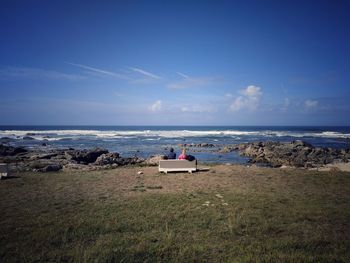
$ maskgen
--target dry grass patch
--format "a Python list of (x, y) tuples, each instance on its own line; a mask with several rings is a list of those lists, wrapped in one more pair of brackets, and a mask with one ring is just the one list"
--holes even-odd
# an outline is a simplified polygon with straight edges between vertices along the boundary
[[(211, 167), (209, 171), (190, 174), (185, 173), (159, 174), (155, 167), (134, 167), (92, 172), (66, 172), (42, 174), (27, 173), (19, 174), (19, 178), (0, 181), (0, 262), (46, 262), (50, 261), (79, 262), (145, 262), (169, 261), (176, 262), (190, 261), (233, 262), (349, 262), (350, 232), (350, 174), (341, 172), (322, 172), (292, 169), (285, 170), (242, 166), (221, 165)], [(137, 174), (140, 169), (144, 174)]]

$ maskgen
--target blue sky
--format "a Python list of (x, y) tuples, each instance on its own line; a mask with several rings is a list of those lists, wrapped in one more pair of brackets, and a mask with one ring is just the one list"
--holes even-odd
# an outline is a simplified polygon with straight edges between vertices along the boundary
[(0, 125), (22, 124), (27, 125), (129, 125), (350, 125), (350, 0), (325, 1), (109, 1), (4, 1), (0, 3)]

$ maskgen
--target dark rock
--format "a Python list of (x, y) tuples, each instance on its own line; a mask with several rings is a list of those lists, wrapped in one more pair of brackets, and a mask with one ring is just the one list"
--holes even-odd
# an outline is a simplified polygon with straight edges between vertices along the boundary
[(21, 147), (15, 147), (3, 145), (1, 143), (0, 148), (0, 156), (13, 156), (21, 153), (25, 153), (28, 152), (25, 148)]
[(66, 159), (71, 159), (76, 161), (79, 163), (86, 163), (86, 164), (95, 162), (96, 160), (100, 155), (108, 153), (108, 150), (104, 149), (96, 148), (88, 150), (70, 150), (66, 151), (66, 155), (68, 158)]
[(278, 167), (284, 165), (298, 167), (313, 167), (331, 163), (337, 160), (341, 160), (348, 161), (346, 150), (340, 150), (325, 148), (314, 147), (310, 144), (299, 140), (290, 143), (272, 142), (257, 142), (241, 144), (237, 145), (235, 149), (239, 151), (241, 155), (250, 157), (252, 163), (267, 163), (274, 167)]
[(0, 142), (7, 143), (13, 141), (13, 139), (8, 137), (1, 137), (0, 140)]
[(116, 163), (121, 166), (127, 165), (131, 165), (143, 163), (145, 162), (145, 160), (136, 156), (132, 157), (122, 158), (119, 158), (119, 161)]
[(52, 159), (50, 158), (58, 156), (58, 153), (45, 153), (43, 154), (35, 154), (31, 155), (29, 159), (33, 160), (40, 159)]
[(99, 156), (94, 163), (94, 164), (99, 165), (107, 165), (112, 164), (120, 162), (119, 161), (120, 156), (119, 153), (106, 153)]
[(24, 140), (36, 140), (32, 137), (28, 136), (24, 136), (23, 139)]
[(225, 148), (219, 149), (219, 151), (217, 152), (222, 153), (228, 153), (233, 151), (237, 149), (236, 148), (228, 146), (223, 147)]
[(292, 147), (313, 147), (312, 145), (308, 143), (301, 140), (294, 140), (296, 141), (292, 141), (291, 144), (292, 145), (294, 146)]
[(62, 165), (58, 164), (50, 164), (52, 165), (48, 165), (43, 168), (35, 169), (35, 171), (40, 172), (53, 172), (61, 170), (63, 167)]
[(214, 144), (206, 143), (192, 144), (194, 143), (190, 144), (186, 144), (187, 143), (183, 144), (178, 144), (178, 146), (182, 148), (185, 147), (189, 147), (204, 148), (212, 148), (217, 146)]
[(45, 143), (40, 144), (43, 146), (47, 146), (49, 144)]

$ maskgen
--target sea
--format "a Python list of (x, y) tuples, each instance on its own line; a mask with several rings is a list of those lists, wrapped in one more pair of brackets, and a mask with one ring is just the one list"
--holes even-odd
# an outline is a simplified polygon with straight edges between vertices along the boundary
[(97, 147), (105, 148), (112, 152), (117, 152), (126, 157), (137, 156), (144, 158), (158, 154), (165, 154), (171, 146), (179, 156), (181, 149), (181, 144), (194, 144), (207, 143), (216, 145), (216, 147), (205, 149), (188, 147), (188, 153), (195, 156), (198, 160), (210, 163), (247, 163), (247, 158), (241, 157), (235, 152), (221, 154), (216, 149), (229, 145), (246, 142), (263, 141), (274, 141), (289, 142), (295, 140), (303, 140), (315, 146), (337, 148), (350, 148), (350, 126), (259, 126), (0, 126), (0, 143), (15, 146), (23, 146), (30, 149), (37, 148), (47, 149), (68, 148), (83, 149)]

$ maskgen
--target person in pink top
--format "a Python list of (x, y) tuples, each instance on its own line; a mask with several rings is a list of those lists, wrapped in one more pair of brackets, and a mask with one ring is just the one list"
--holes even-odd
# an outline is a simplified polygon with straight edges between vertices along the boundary
[(179, 155), (178, 159), (181, 160), (187, 160), (188, 156), (186, 154), (186, 149), (185, 148), (181, 151), (183, 152)]

